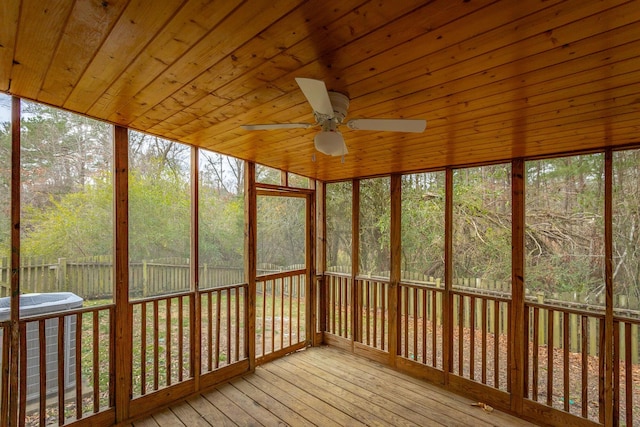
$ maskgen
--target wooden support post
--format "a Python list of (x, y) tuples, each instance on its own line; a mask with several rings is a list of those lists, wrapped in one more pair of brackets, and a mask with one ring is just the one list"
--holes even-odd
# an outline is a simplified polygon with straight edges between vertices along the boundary
[(245, 185), (245, 252), (244, 268), (245, 278), (248, 284), (248, 289), (245, 301), (245, 324), (247, 325), (246, 332), (246, 352), (248, 356), (249, 364), (249, 370), (254, 372), (256, 364), (256, 336), (255, 317), (256, 295), (256, 267), (257, 253), (256, 255), (257, 241), (256, 229), (257, 221), (257, 201), (255, 163), (251, 162), (245, 162), (245, 175), (244, 179)]
[(114, 171), (113, 175), (114, 185), (114, 271), (115, 361), (114, 365), (115, 375), (115, 402), (116, 424), (129, 418), (130, 403), (132, 396), (132, 314), (129, 299), (128, 210), (128, 131), (125, 127), (114, 126)]
[(316, 241), (316, 205), (315, 192), (306, 196), (306, 233), (307, 233), (305, 245), (306, 251), (306, 281), (307, 283), (305, 295), (306, 304), (306, 339), (307, 345), (314, 345), (316, 338), (316, 287), (316, 267), (315, 263), (316, 255), (315, 247)]
[(604, 416), (605, 420), (604, 425), (608, 427), (614, 425), (613, 397), (613, 371), (614, 367), (613, 348), (614, 315), (613, 310), (613, 264), (612, 209), (613, 186), (612, 153), (612, 149), (606, 149), (605, 154), (604, 177), (605, 188), (604, 191), (605, 201), (604, 211), (605, 239), (605, 319), (604, 331), (600, 332), (604, 334), (604, 356), (599, 356), (605, 358), (604, 363), (604, 403), (605, 409)]
[[(11, 336), (10, 345), (10, 353), (9, 374), (5, 377), (3, 372), (3, 381), (9, 381), (10, 388), (9, 405), (9, 426), (18, 426), (18, 406), (19, 400), (18, 385), (20, 336), (19, 329), (19, 306), (20, 284), (20, 192), (21, 188), (20, 177), (20, 144), (20, 98), (12, 97), (12, 120), (11, 129), (12, 133), (11, 150), (11, 203), (10, 207), (11, 225), (11, 254), (10, 267), (11, 271), (10, 286), (10, 332)], [(2, 422), (6, 425), (6, 420), (3, 413)]]
[(443, 361), (444, 383), (448, 385), (449, 379), (449, 375), (452, 371), (453, 367), (453, 335), (454, 321), (453, 308), (454, 308), (452, 291), (453, 277), (453, 249), (452, 245), (453, 233), (453, 170), (449, 167), (445, 172), (445, 232), (444, 253), (445, 261), (444, 284), (444, 290), (442, 300), (442, 312), (443, 326), (442, 330), (443, 338)]
[(524, 392), (524, 378), (526, 374), (524, 370), (525, 360), (528, 344), (528, 331), (524, 331), (525, 316), (524, 287), (525, 219), (525, 195), (524, 191), (525, 179), (524, 160), (515, 158), (512, 163), (512, 297), (510, 319), (511, 325), (510, 329), (512, 336), (508, 337), (511, 374), (511, 410), (518, 414), (522, 413)]
[(351, 281), (352, 285), (351, 294), (351, 350), (354, 351), (354, 341), (359, 340), (361, 336), (360, 332), (361, 314), (359, 310), (359, 302), (357, 299), (357, 286), (356, 281), (359, 271), (360, 217), (360, 182), (357, 178), (352, 181), (352, 264)]
[(401, 278), (401, 213), (402, 191), (402, 176), (398, 174), (391, 174), (391, 204), (390, 227), (390, 240), (391, 244), (390, 251), (390, 271), (389, 302), (388, 309), (389, 313), (388, 320), (389, 352), (389, 362), (391, 366), (396, 366), (396, 358), (399, 353), (401, 346), (401, 342), (400, 323), (398, 318), (399, 306), (401, 299), (399, 296), (400, 289), (399, 285)]
[(313, 345), (318, 345), (322, 343), (324, 339), (324, 331), (326, 330), (327, 308), (324, 273), (326, 269), (326, 183), (318, 181), (315, 186), (316, 192), (316, 222), (317, 226), (316, 235), (316, 274), (320, 276), (320, 280), (316, 285), (320, 288), (316, 290), (316, 294), (319, 299), (317, 306), (318, 310), (317, 315), (319, 319), (319, 335), (320, 339)]
[(200, 390), (201, 360), (201, 300), (199, 290), (199, 149), (196, 147), (191, 147), (191, 214), (190, 267), (190, 289), (193, 294), (189, 301), (190, 312), (189, 321), (190, 347), (191, 347), (190, 356), (191, 375), (194, 379), (195, 385), (195, 390)]

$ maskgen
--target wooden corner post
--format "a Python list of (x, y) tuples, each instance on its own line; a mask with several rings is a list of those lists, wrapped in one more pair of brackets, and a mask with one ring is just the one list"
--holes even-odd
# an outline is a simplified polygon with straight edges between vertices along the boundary
[(360, 331), (360, 323), (357, 315), (359, 312), (359, 307), (357, 287), (357, 277), (359, 270), (360, 225), (360, 181), (355, 178), (352, 182), (352, 256), (351, 262), (352, 264), (351, 279), (352, 286), (351, 289), (351, 349), (353, 353), (355, 346), (354, 342), (361, 338)]
[(399, 332), (399, 325), (398, 316), (400, 300), (399, 296), (401, 275), (401, 244), (402, 232), (401, 228), (402, 176), (398, 174), (391, 174), (391, 190), (390, 198), (391, 202), (390, 223), (390, 276), (388, 302), (389, 317), (388, 315), (389, 346), (390, 366), (396, 366), (396, 358), (401, 345), (401, 335)]
[(605, 311), (604, 344), (604, 367), (604, 403), (604, 415), (605, 419), (604, 425), (608, 427), (614, 425), (614, 412), (613, 408), (614, 394), (619, 391), (613, 389), (613, 383), (614, 361), (613, 355), (614, 351), (614, 342), (613, 338), (615, 325), (614, 321), (613, 300), (613, 196), (613, 154), (611, 149), (607, 149), (605, 153), (604, 176), (605, 191), (604, 195), (605, 199), (604, 213), (605, 251)]
[(128, 131), (125, 127), (114, 126), (114, 163), (113, 167), (114, 195), (114, 280), (115, 328), (115, 378), (110, 379), (115, 382), (115, 402), (116, 424), (129, 418), (130, 403), (132, 396), (132, 319), (131, 308), (129, 304), (128, 257), (128, 176), (129, 171), (128, 160)]
[(327, 324), (327, 295), (325, 283), (325, 278), (324, 274), (326, 270), (326, 183), (317, 181), (316, 186), (317, 231), (316, 236), (316, 274), (320, 274), (320, 278), (316, 283), (319, 288), (317, 291), (317, 296), (319, 299), (317, 307), (318, 313), (319, 337), (316, 345), (321, 345), (324, 341), (324, 334)]
[(444, 292), (442, 296), (443, 339), (443, 361), (444, 383), (448, 385), (449, 379), (449, 374), (452, 370), (453, 366), (453, 297), (451, 292), (453, 279), (453, 219), (453, 169), (447, 168), (445, 172), (445, 232), (444, 253), (445, 263)]
[[(18, 391), (19, 351), (20, 338), (19, 329), (20, 262), (20, 168), (20, 98), (12, 97), (12, 120), (11, 129), (12, 133), (11, 150), (11, 204), (10, 208), (11, 222), (11, 249), (10, 266), (11, 270), (10, 287), (10, 347), (9, 373), (8, 377), (3, 377), (3, 381), (9, 377), (9, 425), (13, 426), (18, 425), (18, 411), (19, 395)], [(6, 425), (5, 413), (3, 412), (2, 425)]]
[(510, 318), (511, 325), (510, 329), (512, 336), (508, 337), (511, 375), (511, 410), (518, 414), (522, 413), (523, 407), (525, 371), (525, 355), (528, 345), (528, 335), (524, 328), (525, 318), (524, 290), (525, 218), (525, 176), (524, 163), (523, 159), (515, 159), (512, 163), (512, 296)]
[(257, 237), (256, 233), (257, 219), (257, 200), (255, 163), (246, 161), (245, 164), (245, 225), (245, 256), (244, 267), (245, 279), (248, 284), (248, 290), (245, 300), (246, 326), (246, 350), (249, 362), (249, 370), (254, 372), (256, 364), (256, 334), (255, 319), (256, 297), (256, 287)]
[(199, 290), (199, 149), (196, 147), (191, 147), (191, 218), (190, 261), (190, 274), (191, 276), (190, 285), (192, 296), (189, 301), (190, 313), (189, 324), (191, 353), (190, 351), (191, 367), (191, 374), (195, 382), (195, 389), (200, 390), (201, 360), (201, 302)]

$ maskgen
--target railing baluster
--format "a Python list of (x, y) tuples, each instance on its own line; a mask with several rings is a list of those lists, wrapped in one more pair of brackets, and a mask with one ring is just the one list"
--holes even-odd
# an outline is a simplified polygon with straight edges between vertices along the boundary
[(463, 365), (464, 355), (463, 348), (464, 334), (464, 303), (465, 297), (461, 296), (458, 296), (458, 316), (459, 320), (458, 325), (458, 333), (459, 331), (458, 340), (458, 375), (463, 377), (464, 373)]
[(614, 319), (613, 336), (613, 416), (615, 420), (619, 420), (620, 416), (620, 322)]
[(409, 322), (409, 313), (408, 288), (404, 287), (401, 290), (401, 302), (404, 309), (404, 315), (402, 320), (404, 328), (404, 353), (405, 357), (409, 358), (408, 346), (409, 338), (408, 326)]
[[(345, 282), (343, 300), (344, 305), (342, 307), (344, 310), (344, 324), (345, 332), (344, 336), (347, 337), (349, 336), (348, 331), (350, 327), (351, 323), (349, 315), (349, 304), (353, 310), (356, 306), (356, 301), (350, 301), (349, 297), (350, 293), (348, 287)], [(351, 335), (355, 333), (355, 331), (351, 331)], [(354, 339), (356, 338), (354, 335)]]
[[(286, 345), (291, 346), (293, 343), (292, 337), (293, 329), (293, 323), (294, 317), (292, 312), (293, 310), (293, 295), (294, 283), (299, 289), (299, 281), (295, 277), (291, 277), (289, 288), (288, 309), (288, 344)], [(296, 339), (300, 338), (297, 334)], [(296, 294), (300, 294), (297, 291)], [(297, 306), (299, 307), (299, 303)]]
[[(422, 363), (426, 365), (427, 347), (427, 323), (428, 319), (427, 308), (427, 289), (421, 289), (422, 309), (422, 327), (421, 331), (422, 335), (422, 349), (423, 347), (422, 356)], [(431, 332), (434, 332), (433, 328)]]
[(45, 319), (38, 320), (39, 354), (39, 413), (40, 425), (42, 426), (46, 425), (46, 387), (47, 377), (46, 373), (47, 369), (46, 356), (46, 334)]
[(172, 381), (172, 365), (171, 361), (172, 357), (171, 347), (172, 341), (172, 326), (171, 321), (172, 305), (172, 299), (165, 299), (165, 321), (166, 319), (165, 328), (165, 367), (166, 381), (167, 385), (171, 385)]
[(178, 299), (178, 337), (177, 335), (178, 344), (178, 381), (181, 382), (183, 381), (183, 360), (184, 356), (183, 351), (183, 339), (184, 329), (183, 325), (184, 319), (184, 300), (182, 295)]
[(475, 379), (475, 338), (476, 304), (476, 298), (471, 295), (469, 303), (469, 330), (470, 340), (469, 359), (470, 379), (473, 380)]
[[(605, 346), (605, 335), (604, 331), (605, 319), (600, 317), (599, 326), (599, 332), (598, 363), (599, 368), (598, 398), (599, 402), (604, 402), (604, 396), (605, 392), (604, 388), (605, 368), (605, 358), (603, 353)], [(599, 405), (599, 423), (604, 424), (604, 420), (605, 410), (604, 405)], [(615, 351), (615, 344), (614, 346), (614, 353)]]
[[(488, 317), (487, 303), (487, 299), (483, 297), (481, 300), (481, 313), (482, 317), (481, 322), (481, 326), (482, 330), (481, 335), (481, 381), (485, 385), (487, 381), (487, 340)], [(498, 355), (494, 353), (494, 359), (496, 359)]]
[(386, 317), (388, 301), (388, 284), (385, 283), (381, 285), (382, 290), (381, 293), (381, 321), (380, 326), (381, 332), (380, 330), (381, 336), (381, 350), (385, 351), (386, 337), (387, 339), (388, 329), (387, 321)]
[(379, 319), (378, 312), (378, 295), (380, 292), (381, 287), (379, 283), (373, 283), (373, 301), (372, 305), (373, 317), (373, 341), (378, 347), (380, 341), (378, 331), (378, 323)]
[(222, 291), (218, 290), (216, 293), (216, 306), (215, 310), (216, 314), (215, 333), (215, 342), (214, 365), (214, 369), (218, 369), (219, 367), (220, 352), (221, 348), (220, 339), (221, 315), (221, 305)]
[(19, 423), (20, 427), (24, 427), (25, 423), (26, 413), (27, 387), (27, 346), (26, 341), (27, 323), (25, 322), (20, 323), (20, 349), (19, 354), (20, 364), (19, 373), (20, 377), (19, 386)]
[(213, 370), (213, 353), (214, 349), (213, 336), (213, 330), (214, 326), (213, 317), (213, 300), (212, 302), (215, 290), (208, 292), (207, 305), (207, 336), (208, 340), (207, 349), (207, 365), (209, 373)]
[(499, 390), (500, 386), (500, 382), (499, 378), (500, 368), (499, 370), (500, 362), (500, 348), (499, 344), (500, 340), (500, 323), (501, 303), (496, 300), (493, 301), (494, 309), (494, 387)]
[(1, 367), (2, 371), (2, 379), (0, 391), (1, 395), (0, 406), (0, 413), (4, 417), (3, 421), (0, 425), (5, 426), (8, 419), (7, 415), (9, 410), (9, 380), (8, 376), (9, 370), (9, 348), (11, 340), (10, 325), (7, 321), (2, 327), (2, 352), (0, 356), (2, 361)]
[(413, 351), (414, 355), (413, 360), (418, 360), (418, 321), (417, 323), (418, 316), (418, 293), (416, 288), (412, 288), (413, 300), (413, 318), (414, 322), (413, 335), (414, 341), (413, 343), (414, 347)]
[(438, 316), (437, 307), (437, 299), (439, 295), (435, 290), (431, 290), (431, 305), (432, 317), (431, 321), (432, 341), (432, 366), (437, 368), (437, 320)]
[(237, 287), (235, 290), (235, 350), (235, 357), (234, 362), (240, 361), (240, 301), (241, 297), (240, 292), (241, 288)]
[(231, 350), (232, 352), (231, 333), (231, 289), (227, 289), (226, 292), (227, 301), (226, 308), (226, 327), (227, 335), (226, 333), (227, 347), (227, 355), (226, 362), (227, 360), (227, 365), (231, 363)]
[(584, 314), (581, 318), (581, 345), (582, 367), (581, 401), (582, 411), (582, 418), (588, 418), (588, 408), (589, 404), (588, 397), (588, 371), (589, 367), (588, 360), (588, 318)]
[(343, 305), (343, 301), (342, 297), (343, 293), (342, 287), (343, 289), (343, 283), (342, 279), (339, 283), (338, 292), (339, 292), (338, 297), (338, 331), (338, 335), (341, 336), (348, 337), (343, 332), (342, 325)]
[(158, 300), (154, 300), (153, 303), (153, 378), (153, 390), (156, 391), (159, 389), (159, 307)]
[(277, 284), (277, 280), (272, 280), (271, 305), (271, 352), (275, 352), (275, 343), (276, 327), (275, 320), (276, 306)]
[[(76, 410), (76, 419), (81, 419), (83, 411), (82, 392), (83, 388), (82, 373), (82, 343), (83, 321), (84, 321), (82, 312), (78, 313), (76, 318), (75, 341), (75, 372), (76, 394), (75, 398)], [(96, 314), (94, 311), (94, 317)]]
[(65, 329), (65, 316), (58, 316), (57, 339), (57, 371), (58, 405), (58, 425), (64, 425), (65, 419), (64, 403), (65, 397), (65, 368), (64, 366), (65, 362), (64, 351), (65, 341), (64, 337)]
[(563, 319), (563, 382), (564, 410), (568, 412), (569, 410), (570, 399), (569, 392), (569, 385), (570, 380), (569, 371), (569, 313), (564, 312)]
[(546, 312), (548, 313), (547, 356), (547, 400), (546, 402), (547, 406), (552, 406), (553, 388), (553, 383), (554, 365), (553, 361), (554, 357), (554, 309), (550, 309)]
[(540, 311), (538, 307), (534, 307), (533, 314), (533, 334), (532, 365), (532, 398), (534, 401), (538, 401), (539, 368), (539, 325)]
[(632, 351), (632, 324), (629, 322), (625, 322), (625, 389), (625, 401), (626, 415), (625, 413), (626, 421), (625, 419), (626, 425), (633, 425), (633, 383), (634, 379), (633, 376)]
[[(301, 315), (301, 309), (300, 309), (302, 294), (301, 296), (302, 290), (302, 285), (303, 286), (300, 279), (298, 277), (297, 284), (297, 312), (296, 317), (297, 329), (297, 333), (296, 338), (298, 342), (301, 340), (301, 321), (300, 323)], [(307, 293), (305, 287), (305, 297)], [(306, 333), (305, 336), (306, 338)]]

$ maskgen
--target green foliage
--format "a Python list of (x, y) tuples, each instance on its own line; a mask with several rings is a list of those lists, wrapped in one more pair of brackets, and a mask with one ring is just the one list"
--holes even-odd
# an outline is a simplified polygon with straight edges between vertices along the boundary
[(105, 174), (104, 178), (96, 181), (93, 185), (85, 187), (84, 191), (60, 196), (59, 200), (51, 198), (50, 205), (45, 207), (27, 206), (23, 207), (23, 216), (22, 225), (24, 234), (21, 244), (21, 251), (24, 256), (43, 256), (48, 259), (65, 258), (79, 259), (96, 255), (110, 254), (112, 246), (113, 209), (112, 202), (113, 192), (110, 175)]
[(351, 261), (352, 241), (352, 183), (349, 181), (326, 184), (326, 229), (327, 239), (326, 243), (327, 251), (327, 267), (331, 270), (337, 270), (341, 272), (350, 272), (352, 263)]
[(444, 172), (407, 175), (403, 177), (402, 188), (402, 273), (408, 277), (415, 277), (416, 274), (428, 277), (444, 277), (444, 219), (445, 197)]
[(379, 276), (388, 277), (390, 266), (390, 181), (388, 177), (368, 179), (360, 181), (360, 228), (359, 232), (360, 236), (359, 274), (368, 274)]

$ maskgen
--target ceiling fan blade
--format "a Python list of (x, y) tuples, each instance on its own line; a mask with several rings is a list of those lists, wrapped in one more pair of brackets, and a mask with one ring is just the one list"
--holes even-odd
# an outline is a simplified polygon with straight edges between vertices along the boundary
[(242, 128), (246, 130), (276, 130), (281, 129), (308, 128), (313, 126), (313, 124), (307, 123), (280, 123), (278, 124), (259, 124), (241, 125)]
[(410, 132), (419, 133), (424, 131), (426, 127), (426, 120), (412, 119), (354, 119), (347, 122), (347, 125), (350, 129), (357, 130), (388, 131), (403, 132)]
[(306, 78), (297, 78), (295, 79), (304, 95), (314, 111), (321, 114), (333, 117), (334, 113), (330, 98), (324, 81)]

